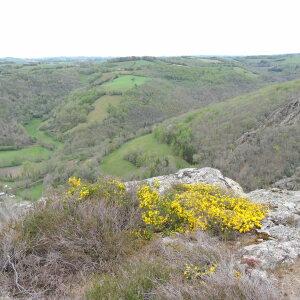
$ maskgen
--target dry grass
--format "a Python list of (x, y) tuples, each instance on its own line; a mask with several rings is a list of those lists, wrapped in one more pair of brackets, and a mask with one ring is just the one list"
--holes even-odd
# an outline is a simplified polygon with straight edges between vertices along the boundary
[(5, 291), (12, 296), (35, 296), (54, 295), (61, 296), (69, 294), (72, 285), (79, 284), (91, 273), (104, 272), (109, 272), (123, 260), (134, 252), (133, 241), (129, 233), (139, 219), (137, 211), (133, 202), (128, 205), (119, 205), (115, 202), (111, 203), (105, 199), (93, 198), (79, 203), (76, 198), (63, 201), (54, 199), (44, 204), (39, 204), (32, 213), (28, 214), (21, 220), (15, 223), (11, 223), (1, 234), (0, 239), (0, 284), (2, 288), (0, 296), (5, 296)]
[[(272, 283), (250, 270), (243, 267), (224, 242), (203, 232), (177, 234), (170, 237), (163, 237), (157, 234), (149, 242), (131, 233), (143, 227), (137, 199), (134, 191), (124, 192), (120, 201), (120, 192), (114, 193), (111, 186), (104, 180), (98, 193), (84, 199), (74, 195), (57, 198), (53, 196), (50, 201), (37, 203), (34, 210), (16, 221), (12, 221), (0, 233), (0, 297), (12, 297), (43, 298), (47, 297), (62, 298), (66, 297), (96, 299), (217, 299), (233, 300), (238, 299), (278, 299)], [(187, 275), (187, 266), (191, 266), (197, 270)]]
[[(89, 299), (184, 299), (226, 299), (230, 300), (251, 299), (279, 299), (270, 281), (263, 279), (254, 273), (251, 274), (240, 265), (237, 262), (236, 258), (217, 240), (202, 232), (200, 232), (193, 236), (179, 235), (174, 238), (167, 238), (159, 239), (151, 243), (143, 253), (136, 256), (122, 265), (116, 273), (97, 278), (93, 285), (88, 290), (87, 295)], [(184, 274), (187, 265), (192, 265), (204, 268), (213, 265), (217, 265), (216, 270), (210, 274), (188, 279)]]

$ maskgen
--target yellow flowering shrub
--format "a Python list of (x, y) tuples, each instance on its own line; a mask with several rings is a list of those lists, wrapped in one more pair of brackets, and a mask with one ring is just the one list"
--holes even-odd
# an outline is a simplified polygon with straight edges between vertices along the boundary
[(126, 188), (124, 183), (114, 179), (109, 178), (107, 179), (102, 179), (95, 183), (87, 183), (83, 182), (80, 178), (72, 177), (68, 179), (69, 187), (67, 194), (72, 195), (78, 196), (78, 200), (83, 200), (95, 195), (99, 196), (99, 197), (111, 200), (111, 201), (124, 202), (127, 197)]
[(79, 178), (74, 177), (70, 177), (68, 181), (68, 182), (70, 186), (75, 188), (80, 186), (81, 184), (81, 179)]
[(140, 207), (142, 211), (142, 221), (154, 231), (165, 232), (171, 232), (169, 231), (182, 232), (191, 231), (197, 229), (217, 229), (222, 231), (231, 230), (243, 233), (250, 231), (254, 228), (261, 228), (261, 221), (265, 218), (267, 211), (263, 205), (252, 202), (246, 198), (232, 196), (225, 193), (219, 188), (212, 185), (199, 183), (197, 184), (182, 184), (175, 187), (174, 190), (165, 195), (160, 195), (157, 188), (147, 185), (141, 186), (137, 193), (140, 203)]

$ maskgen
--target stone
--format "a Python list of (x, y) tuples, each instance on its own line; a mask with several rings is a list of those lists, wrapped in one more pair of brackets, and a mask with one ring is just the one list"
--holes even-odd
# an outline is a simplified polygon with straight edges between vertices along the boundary
[(160, 182), (159, 192), (163, 193), (174, 185), (182, 183), (203, 183), (214, 184), (219, 186), (224, 189), (228, 190), (236, 194), (241, 196), (245, 195), (241, 186), (236, 182), (231, 179), (224, 176), (219, 170), (208, 167), (203, 168), (188, 168), (179, 170), (177, 173), (173, 174), (160, 176), (147, 179), (140, 181), (135, 181), (127, 182), (126, 185), (128, 188), (137, 186), (142, 183), (147, 183), (153, 185), (154, 181), (157, 180)]
[(251, 245), (244, 247), (241, 251), (243, 259), (249, 257), (253, 257), (259, 261), (260, 261), (260, 268), (265, 270), (270, 269), (274, 269), (283, 264), (293, 264), (300, 256), (300, 232), (298, 208), (300, 201), (300, 191), (288, 191), (275, 188), (268, 190), (258, 190), (251, 192), (247, 195), (252, 201), (262, 203), (268, 205), (270, 210), (267, 217), (263, 222), (261, 229), (257, 230), (260, 233), (265, 233), (270, 239), (257, 244)]

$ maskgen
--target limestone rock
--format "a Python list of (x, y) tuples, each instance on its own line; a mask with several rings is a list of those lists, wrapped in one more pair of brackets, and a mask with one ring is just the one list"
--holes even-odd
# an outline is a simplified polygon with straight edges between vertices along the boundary
[(263, 203), (269, 206), (270, 211), (267, 218), (263, 222), (262, 228), (258, 231), (264, 234), (270, 238), (258, 244), (248, 246), (242, 249), (242, 254), (244, 259), (251, 257), (255, 259), (259, 262), (259, 267), (263, 269), (274, 269), (280, 265), (294, 263), (300, 255), (300, 223), (299, 219), (300, 192), (287, 191), (274, 188), (270, 190), (257, 190), (252, 192), (247, 195), (252, 201)]
[(155, 179), (159, 180), (160, 185), (159, 192), (163, 193), (175, 184), (186, 183), (201, 183), (215, 184), (223, 188), (233, 192), (238, 195), (244, 195), (243, 190), (239, 184), (231, 179), (224, 176), (219, 170), (208, 167), (199, 169), (197, 168), (188, 168), (179, 170), (177, 173), (173, 174), (160, 176), (147, 179), (140, 181), (132, 181), (127, 183), (127, 187), (134, 187), (142, 183), (148, 183), (152, 186)]

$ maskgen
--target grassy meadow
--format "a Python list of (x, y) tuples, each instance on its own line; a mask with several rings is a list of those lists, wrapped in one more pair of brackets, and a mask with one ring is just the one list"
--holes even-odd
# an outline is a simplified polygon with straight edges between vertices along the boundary
[(35, 146), (28, 147), (18, 150), (0, 151), (0, 168), (7, 167), (11, 167), (20, 165), (26, 161), (37, 162), (44, 160), (49, 159), (50, 155), (50, 151), (42, 146), (34, 145)]
[(114, 91), (119, 92), (123, 92), (143, 84), (148, 80), (148, 78), (143, 76), (127, 75), (122, 75), (109, 82), (103, 84), (103, 88), (108, 92), (112, 92)]
[(89, 113), (87, 117), (87, 121), (88, 123), (95, 122), (101, 122), (106, 118), (108, 114), (107, 111), (110, 106), (111, 105), (115, 106), (119, 104), (123, 97), (115, 95), (114, 96), (106, 95), (105, 95), (95, 101), (94, 105), (94, 109)]
[(24, 126), (29, 136), (33, 138), (35, 141), (44, 145), (48, 145), (53, 146), (56, 148), (57, 148), (62, 145), (61, 144), (60, 142), (56, 140), (46, 132), (39, 129), (42, 126), (43, 122), (41, 119), (37, 118), (36, 118), (34, 119), (33, 119)]
[(143, 136), (136, 138), (124, 144), (118, 149), (114, 151), (110, 154), (104, 158), (100, 166), (101, 171), (105, 174), (113, 175), (119, 177), (124, 178), (128, 178), (135, 174), (135, 175), (139, 174), (142, 175), (143, 169), (138, 167), (123, 158), (127, 155), (132, 151), (140, 151), (146, 154), (154, 154), (161, 157), (166, 156), (170, 157), (172, 161), (176, 164), (177, 168), (182, 168), (187, 167), (190, 165), (181, 158), (175, 155), (170, 146), (166, 144), (159, 143), (155, 138), (153, 134), (148, 134)]

